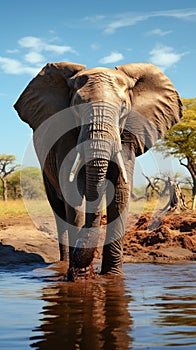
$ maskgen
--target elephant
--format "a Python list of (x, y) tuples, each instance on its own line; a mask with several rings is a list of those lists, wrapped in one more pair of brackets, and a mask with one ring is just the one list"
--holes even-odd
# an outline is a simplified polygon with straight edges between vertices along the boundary
[(123, 248), (123, 240), (129, 208), (135, 159), (152, 147), (157, 140), (162, 137), (171, 126), (178, 122), (182, 115), (182, 104), (178, 93), (169, 78), (156, 66), (150, 63), (131, 63), (111, 68), (102, 67), (88, 68), (84, 65), (70, 62), (54, 62), (46, 65), (31, 81), (19, 97), (14, 106), (21, 119), (33, 129), (33, 137), (35, 149), (40, 162), (47, 196), (56, 220), (59, 244), (60, 260), (69, 260), (67, 275), (68, 280), (75, 280), (79, 272), (92, 266), (100, 231), (103, 206), (106, 202), (107, 227), (103, 248), (100, 274), (122, 274)]

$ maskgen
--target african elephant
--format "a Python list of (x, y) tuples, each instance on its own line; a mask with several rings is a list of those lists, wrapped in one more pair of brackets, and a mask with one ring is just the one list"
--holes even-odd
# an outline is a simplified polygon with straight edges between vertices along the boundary
[[(83, 65), (67, 62), (47, 64), (25, 89), (14, 106), (22, 120), (29, 124), (33, 131), (35, 148), (41, 165), (47, 195), (56, 219), (59, 240), (60, 256), (61, 261), (69, 258), (68, 278), (74, 280), (75, 276), (79, 269), (88, 267), (92, 262), (99, 235), (103, 200), (105, 200), (107, 209), (107, 225), (105, 243), (103, 247), (101, 274), (111, 273), (120, 274), (122, 270), (123, 237), (128, 213), (135, 158), (149, 149), (182, 115), (182, 108), (180, 99), (172, 83), (159, 68), (151, 64), (143, 63), (125, 64), (114, 69), (106, 68), (94, 68), (88, 69)], [(65, 232), (68, 232), (69, 244), (69, 254), (64, 239)]]

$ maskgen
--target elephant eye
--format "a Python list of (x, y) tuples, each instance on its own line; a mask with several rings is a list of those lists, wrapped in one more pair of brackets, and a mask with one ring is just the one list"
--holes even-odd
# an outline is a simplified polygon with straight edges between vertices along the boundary
[(75, 83), (75, 87), (76, 89), (80, 89), (81, 87), (85, 85), (88, 80), (88, 76), (86, 75), (80, 75), (82, 76), (78, 76)]

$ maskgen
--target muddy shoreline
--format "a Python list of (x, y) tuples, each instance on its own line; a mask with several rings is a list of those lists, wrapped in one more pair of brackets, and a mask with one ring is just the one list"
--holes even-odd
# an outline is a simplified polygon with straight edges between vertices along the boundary
[[(181, 214), (168, 214), (163, 217), (159, 215), (153, 217), (149, 214), (136, 215), (130, 215), (128, 220), (124, 242), (124, 263), (176, 263), (196, 260), (196, 213), (188, 212)], [(41, 217), (31, 218), (26, 214), (21, 216), (8, 216), (0, 217), (0, 266), (6, 266), (11, 264), (34, 263), (55, 263), (59, 261), (58, 243), (55, 225), (53, 217)], [(94, 262), (99, 263), (101, 259), (102, 248), (98, 248)], [(103, 218), (103, 226), (100, 243), (104, 241), (104, 224), (106, 224), (106, 218)]]

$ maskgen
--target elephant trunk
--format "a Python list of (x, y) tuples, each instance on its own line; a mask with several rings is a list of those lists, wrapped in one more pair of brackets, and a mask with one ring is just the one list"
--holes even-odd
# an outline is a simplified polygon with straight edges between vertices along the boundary
[[(106, 187), (106, 177), (109, 161), (117, 155), (117, 162), (122, 169), (124, 164), (120, 156), (121, 146), (119, 128), (117, 122), (120, 118), (115, 107), (106, 105), (101, 104), (92, 104), (86, 107), (87, 113), (82, 116), (84, 117), (78, 141), (77, 149), (78, 153), (70, 174), (70, 179), (73, 180), (81, 161), (85, 163), (86, 173), (86, 214), (85, 227), (82, 228), (80, 237), (76, 243), (73, 256), (73, 265), (80, 268), (89, 266), (93, 258), (95, 249), (96, 249), (99, 233), (101, 220), (102, 202)], [(124, 173), (124, 177), (126, 178), (125, 166), (123, 171)]]
[(125, 182), (127, 182), (127, 177), (125, 168), (121, 154), (121, 141), (119, 127), (119, 116), (120, 112), (117, 106), (106, 103), (101, 102), (97, 103), (93, 103), (85, 104), (80, 107), (82, 116), (81, 118), (82, 122), (80, 134), (78, 140), (77, 151), (77, 155), (74, 163), (71, 170), (69, 179), (71, 183), (76, 175), (79, 167), (82, 162), (86, 164), (91, 161), (97, 159), (108, 160), (108, 161), (112, 158), (118, 164), (120, 172), (121, 172)]
[(92, 215), (88, 215), (89, 213), (95, 214), (99, 209), (106, 186), (106, 177), (109, 161), (115, 157), (115, 155), (120, 154), (121, 148), (121, 142), (119, 128), (119, 114), (116, 106), (104, 103), (96, 103), (88, 104), (84, 106), (85, 110), (83, 112), (83, 124), (81, 127), (77, 148), (78, 152), (85, 163), (86, 171), (86, 211), (87, 215), (86, 219), (86, 227), (99, 226), (96, 219)]

